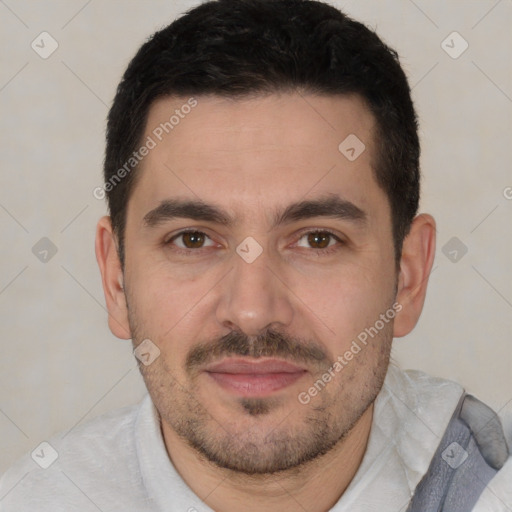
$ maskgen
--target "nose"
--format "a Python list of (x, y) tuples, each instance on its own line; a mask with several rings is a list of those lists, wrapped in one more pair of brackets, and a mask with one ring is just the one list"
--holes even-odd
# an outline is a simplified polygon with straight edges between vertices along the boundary
[(269, 328), (282, 328), (290, 325), (293, 319), (294, 311), (291, 299), (292, 292), (286, 286), (284, 276), (280, 276), (279, 269), (272, 265), (265, 251), (254, 262), (248, 263), (236, 254), (234, 258), (234, 267), (223, 282), (216, 312), (218, 322), (231, 330), (239, 330), (250, 336), (255, 336)]

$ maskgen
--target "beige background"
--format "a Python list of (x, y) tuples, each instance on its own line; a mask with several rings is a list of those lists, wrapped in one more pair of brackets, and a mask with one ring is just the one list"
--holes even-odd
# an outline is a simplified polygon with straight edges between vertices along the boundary
[[(2, 238), (0, 281), (0, 472), (22, 453), (33, 450), (41, 441), (109, 409), (138, 401), (145, 392), (128, 342), (115, 339), (108, 329), (100, 280), (93, 249), (95, 223), (105, 210), (103, 202), (94, 198), (91, 191), (100, 184), (106, 114), (122, 72), (138, 47), (149, 35), (198, 2), (192, 1), (134, 1), (98, 0), (50, 1), (6, 0), (0, 2), (0, 87), (1, 129), (0, 222)], [(432, 213), (438, 220), (438, 251), (424, 313), (416, 330), (405, 339), (395, 340), (394, 357), (401, 365), (458, 381), (512, 420), (512, 243), (511, 230), (512, 198), (512, 150), (512, 0), (354, 1), (331, 2), (376, 29), (385, 40), (398, 50), (410, 81), (421, 121), (423, 184), (422, 210)], [(60, 46), (48, 59), (42, 59), (31, 47), (31, 43), (42, 32), (47, 30)], [(441, 47), (442, 41), (455, 30), (470, 44), (460, 58), (452, 59)], [(44, 264), (32, 252), (33, 246), (45, 236), (58, 248), (54, 257)], [(455, 236), (469, 251), (455, 264), (441, 250)], [(448, 39), (453, 52), (461, 48), (460, 41)]]

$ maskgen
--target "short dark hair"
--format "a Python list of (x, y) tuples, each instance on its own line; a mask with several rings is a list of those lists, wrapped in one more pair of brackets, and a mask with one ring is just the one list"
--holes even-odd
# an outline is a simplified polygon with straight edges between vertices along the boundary
[[(197, 96), (211, 94), (223, 97), (238, 98), (284, 92), (299, 92), (323, 95), (337, 95), (358, 94), (366, 103), (376, 120), (374, 177), (389, 198), (396, 258), (399, 263), (402, 244), (418, 208), (419, 194), (419, 159), (420, 149), (417, 131), (417, 120), (406, 76), (400, 65), (397, 53), (382, 41), (375, 32), (329, 5), (316, 0), (212, 0), (197, 6), (165, 28), (155, 33), (139, 50), (130, 63), (120, 83), (108, 118), (104, 172), (108, 204), (114, 231), (119, 241), (120, 259), (124, 264), (124, 235), (127, 206), (137, 173), (126, 171), (126, 163), (141, 142), (150, 108), (155, 99), (167, 96)], [(123, 178), (115, 181), (124, 165)]]

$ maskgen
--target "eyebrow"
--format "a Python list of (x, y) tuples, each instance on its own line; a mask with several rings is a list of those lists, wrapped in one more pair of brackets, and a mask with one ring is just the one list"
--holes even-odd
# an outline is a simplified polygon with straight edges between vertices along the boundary
[[(351, 202), (333, 194), (312, 200), (306, 200), (291, 204), (282, 211), (275, 212), (273, 216), (273, 227), (315, 217), (326, 217), (350, 221), (361, 225), (366, 223), (367, 215), (363, 210)], [(151, 228), (177, 218), (186, 218), (198, 221), (211, 222), (229, 227), (235, 224), (235, 220), (226, 212), (214, 205), (208, 204), (200, 200), (167, 199), (163, 201), (155, 208), (147, 213), (143, 219), (144, 226)]]
[(143, 224), (147, 227), (154, 227), (164, 222), (178, 218), (187, 218), (199, 221), (207, 221), (228, 226), (230, 226), (233, 222), (230, 216), (215, 206), (203, 202), (199, 200), (189, 200), (169, 199), (161, 202), (157, 207), (146, 214), (143, 219)]
[(348, 220), (358, 224), (362, 224), (366, 223), (367, 215), (364, 211), (353, 203), (334, 194), (332, 194), (313, 200), (301, 201), (290, 205), (281, 213), (277, 213), (274, 217), (274, 226), (315, 217), (327, 217), (342, 220)]

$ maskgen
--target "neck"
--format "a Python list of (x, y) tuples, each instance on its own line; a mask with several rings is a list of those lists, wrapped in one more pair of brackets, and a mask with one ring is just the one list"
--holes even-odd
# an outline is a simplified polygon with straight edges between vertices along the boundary
[(206, 460), (192, 448), (169, 427), (162, 421), (162, 430), (168, 453), (176, 470), (191, 489), (198, 496), (212, 509), (221, 512), (237, 512), (242, 509), (248, 512), (272, 511), (295, 512), (302, 509), (314, 512), (324, 512), (330, 510), (344, 493), (360, 465), (365, 452), (372, 422), (373, 404), (371, 404), (348, 434), (333, 447), (329, 452), (314, 460), (297, 468), (268, 475), (245, 475), (219, 467)]

